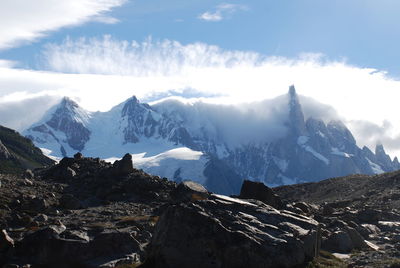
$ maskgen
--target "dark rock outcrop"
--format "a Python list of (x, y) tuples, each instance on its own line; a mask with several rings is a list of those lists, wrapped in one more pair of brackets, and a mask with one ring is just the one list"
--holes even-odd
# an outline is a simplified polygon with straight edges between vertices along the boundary
[(115, 161), (113, 165), (115, 173), (119, 175), (126, 175), (134, 171), (132, 160), (132, 155), (127, 153), (128, 154), (125, 154), (123, 158), (120, 160)]
[(284, 204), (278, 195), (276, 195), (272, 189), (260, 182), (255, 182), (247, 180), (246, 179), (243, 183), (240, 193), (239, 197), (243, 199), (254, 199), (259, 200), (277, 209), (282, 209), (286, 206)]

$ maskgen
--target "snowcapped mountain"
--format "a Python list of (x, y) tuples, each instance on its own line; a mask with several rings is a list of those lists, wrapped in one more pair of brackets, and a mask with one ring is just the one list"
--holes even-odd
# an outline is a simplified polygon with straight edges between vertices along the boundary
[(193, 179), (203, 184), (213, 191), (228, 194), (238, 193), (243, 178), (261, 181), (269, 185), (278, 185), (312, 181), (356, 173), (372, 174), (400, 169), (400, 165), (396, 157), (393, 162), (385, 152), (382, 145), (378, 145), (374, 153), (365, 147), (361, 149), (356, 144), (354, 137), (342, 122), (338, 121), (325, 122), (317, 118), (310, 117), (305, 119), (302, 107), (294, 86), (291, 86), (288, 94), (271, 100), (240, 107), (208, 104), (204, 103), (185, 104), (175, 100), (166, 100), (151, 106), (139, 102), (135, 96), (116, 106), (108, 112), (91, 113), (81, 108), (74, 102), (67, 98), (47, 113), (44, 119), (30, 127), (24, 134), (35, 142), (37, 146), (51, 151), (51, 155), (60, 157), (80, 151), (85, 155), (106, 158), (120, 157), (127, 152), (135, 155), (134, 164), (148, 172), (176, 180)]
[[(46, 144), (46, 148), (51, 148), (58, 147), (59, 151), (57, 155), (65, 155), (74, 151), (79, 151), (83, 149), (91, 133), (87, 126), (91, 117), (91, 113), (83, 109), (70, 99), (66, 97), (64, 97), (60, 104), (49, 111), (41, 121), (37, 123), (26, 132), (25, 135), (37, 144)], [(30, 136), (31, 132), (34, 136)], [(66, 148), (70, 149), (67, 152)]]

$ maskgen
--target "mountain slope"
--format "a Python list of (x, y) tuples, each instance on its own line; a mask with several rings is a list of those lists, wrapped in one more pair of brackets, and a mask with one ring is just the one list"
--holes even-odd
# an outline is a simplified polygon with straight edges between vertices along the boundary
[(26, 169), (32, 169), (34, 168), (52, 165), (54, 161), (45, 156), (39, 148), (35, 147), (32, 141), (22, 136), (14, 130), (1, 126), (0, 127), (0, 173), (12, 173), (24, 171)]
[[(45, 118), (28, 129), (25, 134), (39, 146), (50, 150), (53, 156), (73, 155), (76, 151), (80, 151), (85, 155), (106, 158), (116, 158), (128, 152), (132, 154), (142, 154), (143, 160), (150, 161), (150, 157), (163, 158), (158, 168), (144, 166), (144, 170), (173, 179), (179, 179), (175, 175), (193, 165), (191, 177), (203, 178), (217, 173), (223, 174), (222, 170), (231, 170), (239, 179), (234, 181), (240, 182), (246, 178), (273, 186), (303, 182), (316, 181), (326, 178), (358, 173), (373, 174), (396, 170), (400, 168), (397, 158), (392, 161), (379, 144), (374, 153), (367, 148), (359, 148), (352, 134), (341, 121), (326, 122), (316, 117), (305, 117), (301, 101), (302, 97), (297, 95), (295, 88), (291, 86), (287, 94), (274, 99), (246, 105), (242, 107), (201, 103), (187, 104), (172, 100), (163, 101), (152, 106), (141, 103), (135, 96), (105, 112), (90, 113), (81, 108), (72, 100), (65, 98), (59, 105), (48, 112)], [(207, 165), (193, 161), (185, 162), (171, 158), (175, 169), (168, 173), (170, 161), (165, 158), (169, 151), (183, 147), (201, 153), (221, 164), (213, 165), (221, 170), (214, 172), (206, 171)], [(238, 189), (237, 183), (231, 188), (225, 183), (218, 184), (215, 179), (202, 179), (204, 184), (213, 181), (214, 189), (230, 188), (225, 193), (230, 193), (232, 189)]]

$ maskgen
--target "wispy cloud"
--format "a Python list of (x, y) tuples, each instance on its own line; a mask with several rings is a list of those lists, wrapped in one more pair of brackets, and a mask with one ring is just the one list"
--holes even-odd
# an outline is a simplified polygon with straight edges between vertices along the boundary
[(106, 24), (115, 24), (119, 22), (120, 22), (120, 20), (114, 17), (110, 16), (102, 15), (98, 15), (100, 16), (94, 16), (91, 20), (91, 21), (98, 22)]
[[(400, 122), (398, 118), (398, 99), (400, 99), (400, 82), (387, 76), (385, 72), (370, 68), (363, 68), (350, 65), (343, 61), (332, 61), (319, 54), (304, 54), (295, 58), (271, 57), (248, 51), (225, 50), (218, 47), (202, 43), (184, 44), (172, 40), (155, 41), (148, 39), (142, 42), (117, 40), (108, 36), (103, 38), (93, 39), (67, 39), (62, 43), (49, 45), (43, 53), (43, 65), (47, 71), (34, 71), (15, 69), (10, 65), (0, 66), (0, 106), (8, 103), (45, 96), (68, 96), (77, 98), (81, 105), (90, 110), (105, 110), (135, 94), (140, 99), (158, 96), (167, 96), (171, 92), (184, 92), (189, 88), (196, 92), (195, 97), (207, 102), (218, 103), (231, 103), (252, 102), (285, 94), (289, 85), (294, 83), (300, 94), (311, 97), (321, 102), (334, 107), (347, 122), (362, 145), (372, 146), (380, 139), (391, 153), (400, 155)], [(307, 103), (304, 112), (309, 116), (317, 113), (327, 120), (335, 116), (335, 112), (328, 107), (314, 106)], [(375, 131), (385, 120), (392, 125), (379, 131)], [(351, 122), (357, 120), (368, 121), (371, 125), (357, 125)], [(371, 133), (374, 129), (374, 139), (368, 139), (364, 133)]]
[(43, 54), (43, 67), (53, 71), (73, 73), (109, 74), (142, 76), (155, 75), (170, 75), (179, 73), (188, 67), (193, 68), (230, 67), (261, 62), (263, 57), (259, 54), (250, 52), (234, 51), (223, 50), (216, 46), (199, 43), (184, 45), (176, 41), (167, 40), (159, 41), (153, 41), (151, 37), (140, 43), (135, 41), (130, 42), (116, 40), (107, 35), (101, 39), (95, 38), (82, 38), (74, 40), (67, 38), (62, 44), (48, 44)]
[(115, 23), (117, 19), (104, 15), (114, 7), (122, 5), (127, 0), (71, 0), (65, 1), (43, 0), (37, 1), (15, 0), (7, 0), (0, 3), (0, 49), (6, 49), (17, 45), (22, 42), (30, 42), (45, 35), (50, 31), (53, 31), (66, 26), (77, 25), (92, 20), (104, 23)]
[(213, 11), (207, 11), (199, 15), (198, 18), (205, 21), (215, 22), (220, 21), (230, 16), (236, 12), (240, 10), (247, 10), (248, 8), (247, 6), (243, 5), (225, 3), (218, 5)]

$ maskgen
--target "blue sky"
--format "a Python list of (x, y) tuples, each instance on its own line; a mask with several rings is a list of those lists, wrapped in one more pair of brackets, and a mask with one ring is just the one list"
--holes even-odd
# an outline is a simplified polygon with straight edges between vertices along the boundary
[[(147, 1), (137, 0), (128, 2), (112, 9), (107, 15), (120, 21), (113, 24), (90, 22), (77, 26), (67, 26), (48, 33), (46, 37), (35, 39), (33, 43), (23, 45), (0, 51), (0, 58), (18, 61), (24, 67), (40, 69), (41, 65), (37, 61), (43, 47), (47, 43), (61, 42), (67, 36), (74, 38), (85, 36), (94, 37), (110, 34), (117, 39), (141, 41), (151, 35), (155, 40), (162, 39), (176, 40), (184, 44), (199, 42), (216, 45), (224, 49), (252, 51), (267, 55), (294, 57), (302, 53), (321, 53), (330, 59), (345, 59), (350, 64), (388, 71), (391, 76), (399, 77), (400, 71), (398, 64), (400, 60), (399, 44), (400, 40), (400, 2), (395, 0), (338, 0), (332, 1), (310, 0), (284, 0), (276, 1), (258, 0), (246, 1), (174, 0), (170, 1), (160, 0)], [(206, 12), (215, 13), (222, 4), (232, 4), (232, 10), (221, 10), (222, 19), (218, 21), (207, 21), (199, 19), (199, 15)]]
[(400, 95), (400, 15), (400, 1), (396, 0), (229, 0), (225, 1), (207, 0), (70, 0), (66, 1), (44, 0), (1, 0), (0, 6), (0, 124), (22, 130), (37, 120), (64, 96), (72, 98), (85, 108), (92, 111), (104, 111), (134, 95), (143, 101), (153, 101), (160, 96), (174, 96), (224, 104), (237, 104), (241, 102), (252, 102), (275, 97), (286, 93), (289, 85), (294, 84), (300, 94), (311, 97), (336, 109), (337, 113), (334, 117), (343, 120), (355, 135), (360, 146), (367, 145), (371, 148), (381, 141), (392, 154), (400, 155), (400, 121), (398, 106)]

